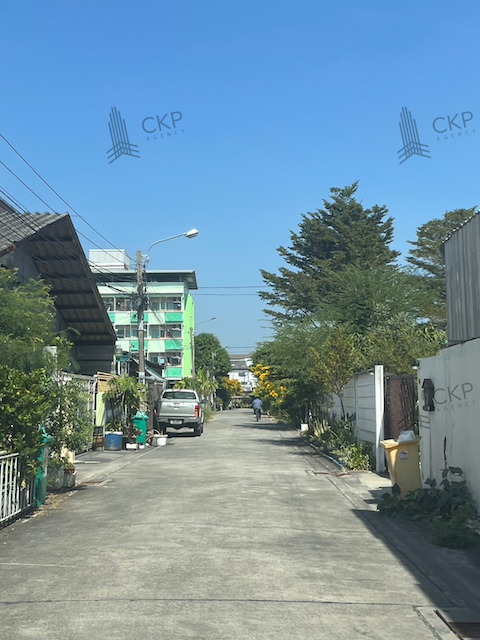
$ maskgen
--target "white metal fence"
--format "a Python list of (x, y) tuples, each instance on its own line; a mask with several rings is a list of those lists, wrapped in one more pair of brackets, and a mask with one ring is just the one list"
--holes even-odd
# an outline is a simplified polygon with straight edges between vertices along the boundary
[(20, 478), (19, 456), (18, 452), (13, 454), (0, 454), (0, 527), (8, 521), (20, 515), (31, 508), (34, 504), (35, 498), (35, 479), (31, 480), (28, 484)]

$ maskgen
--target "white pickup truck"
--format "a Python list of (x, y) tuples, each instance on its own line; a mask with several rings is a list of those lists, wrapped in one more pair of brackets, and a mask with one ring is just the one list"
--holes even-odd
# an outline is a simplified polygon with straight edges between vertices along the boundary
[(159, 402), (158, 415), (158, 420), (160, 428), (166, 434), (168, 429), (182, 430), (185, 428), (193, 429), (194, 436), (199, 436), (203, 433), (204, 419), (203, 405), (196, 391), (188, 389), (168, 389), (163, 392)]

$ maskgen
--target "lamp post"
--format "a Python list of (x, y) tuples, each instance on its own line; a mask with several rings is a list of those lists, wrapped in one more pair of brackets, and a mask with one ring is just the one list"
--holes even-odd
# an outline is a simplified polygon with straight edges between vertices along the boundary
[(146, 264), (150, 261), (149, 254), (150, 250), (156, 245), (176, 238), (183, 237), (190, 239), (197, 237), (199, 232), (196, 228), (189, 231), (175, 235), (155, 242), (150, 245), (145, 256), (143, 256), (141, 250), (137, 251), (137, 289), (139, 301), (137, 314), (138, 328), (139, 354), (138, 378), (140, 383), (145, 383), (145, 361), (144, 338), (144, 313), (146, 306), (146, 284), (143, 277), (143, 258)]
[(192, 377), (194, 380), (196, 376), (195, 367), (195, 363), (194, 340), (194, 335), (197, 327), (201, 324), (216, 320), (216, 316), (209, 319), (198, 323), (194, 326), (196, 327), (191, 326), (190, 331), (190, 343), (192, 363)]

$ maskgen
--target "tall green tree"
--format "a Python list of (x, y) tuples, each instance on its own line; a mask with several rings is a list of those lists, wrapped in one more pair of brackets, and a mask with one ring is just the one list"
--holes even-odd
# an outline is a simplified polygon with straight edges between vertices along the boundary
[(403, 313), (418, 317), (423, 303), (423, 295), (418, 279), (409, 268), (402, 268), (397, 265), (385, 265), (366, 268), (351, 264), (338, 272), (332, 272), (332, 283), (336, 283), (333, 289), (320, 304), (322, 319), (338, 325), (348, 325), (356, 333), (363, 334), (375, 327), (382, 325), (391, 317)]
[(381, 325), (375, 328), (362, 338), (361, 348), (365, 361), (365, 368), (372, 367), (377, 364), (383, 364), (386, 372), (399, 375), (406, 374), (412, 374), (412, 367), (416, 365), (418, 359), (437, 355), (445, 342), (445, 333), (437, 328), (431, 323), (420, 323), (407, 314), (399, 314), (390, 318)]
[(406, 259), (416, 269), (419, 276), (419, 283), (423, 292), (423, 314), (431, 320), (437, 326), (443, 330), (446, 326), (446, 301), (445, 268), (441, 254), (441, 247), (451, 233), (477, 212), (477, 206), (467, 209), (458, 209), (446, 212), (441, 218), (431, 220), (417, 228), (417, 240), (409, 242), (412, 246)]
[(298, 233), (291, 232), (291, 248), (281, 247), (277, 250), (288, 266), (280, 268), (278, 274), (261, 270), (262, 277), (271, 290), (259, 294), (268, 303), (267, 313), (277, 319), (284, 319), (318, 312), (324, 300), (335, 291), (336, 281), (334, 276), (350, 264), (365, 269), (392, 264), (399, 254), (390, 248), (393, 237), (393, 221), (386, 207), (375, 205), (367, 210), (356, 198), (358, 181), (348, 187), (331, 189), (330, 201), (324, 200), (324, 208), (302, 216)]
[(276, 329), (274, 340), (259, 346), (253, 356), (253, 361), (255, 366), (261, 365), (269, 368), (269, 381), (277, 387), (283, 389), (280, 402), (280, 410), (291, 419), (297, 422), (305, 422), (309, 415), (318, 415), (326, 395), (325, 388), (314, 374), (313, 367), (312, 349), (318, 349), (322, 341), (323, 331), (307, 320), (284, 323)]
[(195, 339), (194, 345), (195, 347), (195, 367), (196, 371), (203, 370), (205, 373), (209, 371), (210, 376), (214, 376), (218, 378), (227, 376), (231, 367), (230, 359), (227, 351), (221, 344), (218, 338), (213, 333), (200, 333)]

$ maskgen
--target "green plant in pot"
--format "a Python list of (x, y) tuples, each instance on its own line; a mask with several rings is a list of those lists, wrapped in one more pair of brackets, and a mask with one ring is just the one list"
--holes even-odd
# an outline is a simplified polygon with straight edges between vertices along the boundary
[(142, 405), (146, 403), (146, 390), (145, 385), (137, 382), (133, 377), (125, 376), (117, 377), (109, 381), (109, 388), (105, 395), (105, 400), (110, 402), (113, 412), (114, 417), (106, 426), (106, 430), (121, 432), (128, 442), (134, 442), (136, 438), (137, 432), (133, 422), (133, 418)]
[(64, 461), (64, 473), (67, 474), (71, 474), (75, 473), (75, 468), (74, 464), (70, 461), (66, 461), (65, 463)]

